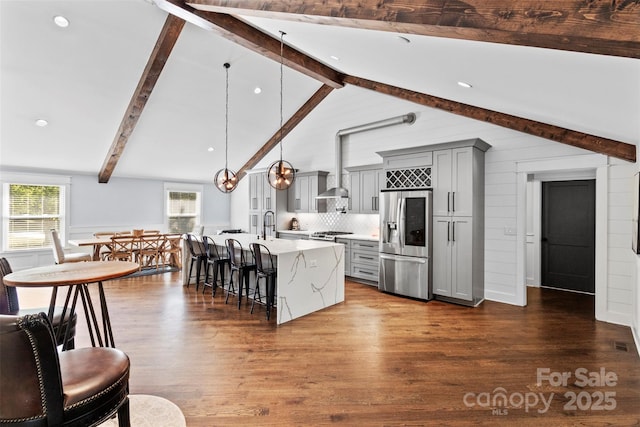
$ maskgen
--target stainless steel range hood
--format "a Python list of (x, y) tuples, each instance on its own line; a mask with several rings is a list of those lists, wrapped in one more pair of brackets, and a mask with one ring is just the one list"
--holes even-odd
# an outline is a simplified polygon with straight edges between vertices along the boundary
[(321, 199), (348, 198), (348, 190), (342, 187), (342, 148), (343, 142), (342, 137), (348, 135), (362, 132), (396, 125), (405, 124), (412, 125), (416, 119), (415, 113), (409, 113), (404, 115), (353, 127), (340, 130), (336, 133), (335, 142), (335, 164), (336, 168), (335, 172), (336, 186), (318, 195), (316, 198)]

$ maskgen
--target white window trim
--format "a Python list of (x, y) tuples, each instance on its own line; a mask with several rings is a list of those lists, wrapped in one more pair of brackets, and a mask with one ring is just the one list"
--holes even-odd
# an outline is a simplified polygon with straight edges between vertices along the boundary
[(71, 176), (51, 175), (10, 172), (3, 172), (0, 176), (0, 198), (3, 204), (2, 213), (2, 226), (1, 245), (3, 252), (18, 252), (41, 251), (46, 248), (30, 249), (18, 249), (10, 250), (8, 247), (8, 229), (9, 225), (8, 216), (9, 197), (8, 186), (12, 184), (37, 185), (57, 185), (64, 188), (63, 203), (61, 207), (61, 217), (59, 234), (62, 244), (66, 246), (66, 231), (69, 227), (70, 223), (70, 198)]
[(198, 201), (196, 206), (198, 223), (202, 222), (203, 203), (204, 191), (204, 186), (199, 184), (178, 183), (166, 182), (164, 184), (163, 202), (164, 204), (163, 217), (164, 223), (164, 227), (167, 231), (169, 227), (168, 208), (168, 194), (170, 191), (187, 192), (195, 192), (199, 194)]

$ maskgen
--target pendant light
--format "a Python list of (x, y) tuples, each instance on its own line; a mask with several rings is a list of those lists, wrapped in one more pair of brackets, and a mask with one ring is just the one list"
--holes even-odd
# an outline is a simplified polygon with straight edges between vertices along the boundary
[(228, 169), (228, 122), (229, 100), (229, 72), (230, 64), (225, 62), (224, 66), (226, 71), (226, 89), (225, 110), (225, 168), (218, 171), (214, 178), (215, 185), (221, 192), (228, 193), (232, 192), (237, 187), (238, 181), (235, 171)]
[(267, 172), (267, 178), (269, 185), (277, 190), (286, 190), (291, 186), (295, 179), (295, 170), (290, 163), (282, 159), (282, 139), (283, 117), (283, 47), (284, 43), (283, 41), (285, 33), (280, 30), (281, 38), (280, 63), (280, 123), (279, 134), (280, 156), (280, 160), (272, 163)]

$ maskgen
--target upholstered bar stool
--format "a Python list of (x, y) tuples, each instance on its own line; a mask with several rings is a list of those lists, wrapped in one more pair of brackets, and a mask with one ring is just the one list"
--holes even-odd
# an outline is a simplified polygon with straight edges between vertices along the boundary
[[(218, 276), (221, 280), (221, 286), (224, 291), (225, 283), (225, 270), (226, 266), (231, 267), (229, 256), (222, 256), (219, 251), (217, 246), (211, 237), (207, 236), (203, 236), (203, 241), (207, 257), (207, 263), (205, 273), (204, 285), (213, 287), (212, 288), (212, 296), (214, 298), (217, 287)], [(212, 282), (208, 282), (209, 278), (209, 272), (211, 268), (213, 268), (212, 277)], [(203, 287), (203, 294), (204, 292), (204, 286)]]
[(243, 281), (244, 281), (247, 299), (249, 296), (249, 292), (250, 272), (256, 272), (256, 263), (247, 261), (245, 251), (240, 242), (235, 239), (227, 239), (226, 244), (229, 256), (231, 269), (229, 288), (225, 302), (227, 304), (230, 293), (232, 293), (234, 289), (233, 280), (233, 274), (235, 271), (238, 278), (238, 289), (237, 293), (238, 297), (238, 309), (241, 305)]
[(45, 313), (21, 317), (0, 315), (0, 426), (25, 427), (66, 427), (97, 426), (117, 413), (120, 427), (129, 427), (129, 379), (130, 361), (125, 353), (115, 348), (93, 347), (57, 352), (51, 325)]
[[(266, 317), (269, 321), (271, 309), (274, 307), (275, 301), (275, 295), (277, 276), (277, 269), (274, 264), (273, 257), (268, 248), (262, 244), (252, 243), (250, 245), (256, 263), (257, 271), (256, 286), (253, 295), (253, 300), (251, 308), (251, 313), (253, 313), (254, 304), (257, 302), (266, 304)], [(260, 289), (259, 285), (260, 279), (265, 279), (266, 298), (265, 302), (261, 301)], [(263, 257), (267, 259), (265, 263)]]

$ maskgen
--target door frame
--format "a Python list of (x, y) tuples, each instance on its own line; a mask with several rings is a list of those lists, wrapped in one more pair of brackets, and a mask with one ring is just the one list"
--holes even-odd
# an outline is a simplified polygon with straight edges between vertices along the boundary
[[(600, 154), (589, 154), (549, 159), (516, 162), (516, 195), (517, 199), (516, 220), (517, 227), (516, 240), (516, 304), (526, 306), (527, 302), (526, 290), (527, 284), (526, 270), (527, 212), (527, 181), (531, 179), (536, 180), (559, 180), (587, 178), (596, 180), (596, 204), (595, 221), (596, 225), (595, 242), (596, 246), (595, 263), (595, 319), (600, 320), (606, 320), (606, 310), (608, 275), (607, 251), (608, 241), (608, 157)], [(539, 250), (537, 255), (539, 263)]]

